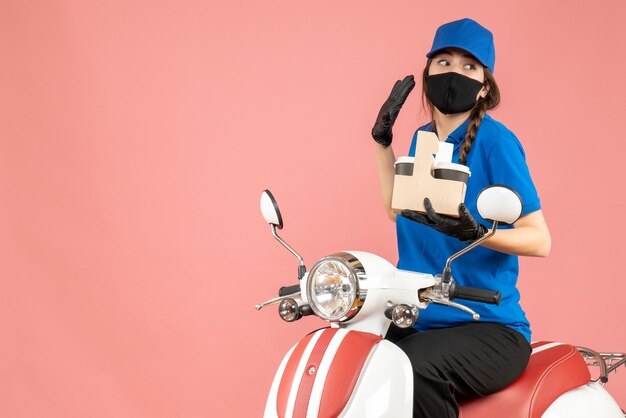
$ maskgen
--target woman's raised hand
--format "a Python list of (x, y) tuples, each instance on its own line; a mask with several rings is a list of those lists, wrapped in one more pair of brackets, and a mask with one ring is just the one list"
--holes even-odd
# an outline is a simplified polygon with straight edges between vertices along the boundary
[(386, 102), (382, 105), (373, 128), (372, 129), (372, 136), (376, 142), (386, 147), (390, 145), (392, 141), (392, 129), (399, 112), (411, 91), (415, 86), (414, 75), (408, 75), (402, 81), (398, 80), (395, 84)]

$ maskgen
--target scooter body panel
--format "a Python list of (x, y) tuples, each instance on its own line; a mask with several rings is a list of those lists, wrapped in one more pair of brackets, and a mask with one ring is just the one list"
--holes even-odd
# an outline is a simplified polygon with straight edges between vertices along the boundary
[(616, 402), (601, 384), (597, 382), (592, 382), (588, 384), (571, 390), (565, 393), (555, 400), (543, 414), (541, 418), (623, 418), (624, 415)]
[(391, 342), (384, 340), (376, 345), (369, 358), (348, 404), (340, 417), (345, 418), (380, 418), (384, 417), (411, 418), (413, 405), (413, 376), (410, 361), (404, 352)]
[(412, 368), (406, 355), (395, 345), (375, 335), (342, 329), (330, 329), (326, 328), (309, 335), (290, 350), (281, 363), (274, 379), (266, 405), (264, 417), (282, 418), (329, 417), (411, 417), (412, 411), (413, 383)]
[(298, 344), (296, 344), (289, 350), (282, 360), (274, 377), (266, 404), (264, 414), (264, 418), (278, 418), (277, 405), (277, 401), (279, 386), (284, 373), (285, 368), (288, 361), (291, 357), (294, 350)]

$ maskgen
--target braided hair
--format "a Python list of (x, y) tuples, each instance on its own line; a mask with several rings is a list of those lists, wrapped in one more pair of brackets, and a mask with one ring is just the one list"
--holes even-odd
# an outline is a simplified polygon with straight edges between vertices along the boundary
[[(470, 150), (482, 120), (488, 111), (497, 107), (500, 101), (500, 93), (496, 82), (488, 67), (483, 67), (484, 75), (484, 83), (488, 90), (486, 97), (478, 99), (475, 105), (470, 112), (470, 122), (468, 125), (463, 143), (460, 150), (459, 163), (466, 164), (467, 156)], [(426, 98), (426, 78), (432, 59), (429, 59), (424, 70), (422, 80), (422, 99), (424, 106), (428, 108), (432, 117), (434, 105)], [(435, 120), (432, 119), (433, 128), (436, 130)]]

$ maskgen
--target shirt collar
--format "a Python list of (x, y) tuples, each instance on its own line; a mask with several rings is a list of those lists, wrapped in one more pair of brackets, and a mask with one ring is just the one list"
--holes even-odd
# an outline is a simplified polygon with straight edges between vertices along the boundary
[(446, 140), (446, 142), (450, 142), (454, 144), (458, 144), (462, 142), (464, 139), (467, 129), (468, 126), (470, 122), (470, 118), (467, 118), (464, 122), (451, 133), (450, 134)]
[[(451, 133), (445, 141), (455, 144), (460, 144), (464, 139), (468, 126), (470, 122), (470, 118), (467, 118), (464, 122)], [(426, 129), (434, 132), (433, 126), (432, 122), (426, 125)]]

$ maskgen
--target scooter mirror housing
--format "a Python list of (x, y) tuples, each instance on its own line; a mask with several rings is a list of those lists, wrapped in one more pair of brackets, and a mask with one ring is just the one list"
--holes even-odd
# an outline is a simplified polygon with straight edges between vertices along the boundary
[(493, 185), (487, 187), (480, 192), (477, 199), (477, 210), (482, 218), (492, 222), (496, 221), (502, 224), (512, 224), (516, 222), (521, 215), (523, 206), (520, 196), (512, 189), (506, 186), (500, 185)]
[(277, 234), (276, 229), (283, 229), (283, 224), (282, 217), (275, 199), (270, 191), (266, 189), (262, 193), (260, 203), (261, 212), (265, 220), (270, 226), (272, 231), (272, 235), (289, 251), (299, 260), (298, 279), (302, 279), (306, 272), (306, 268), (302, 257)]
[(272, 194), (269, 190), (264, 190), (261, 197), (260, 204), (261, 211), (264, 218), (267, 223), (271, 225), (275, 225), (279, 229), (283, 229), (283, 223), (281, 215), (276, 201)]

